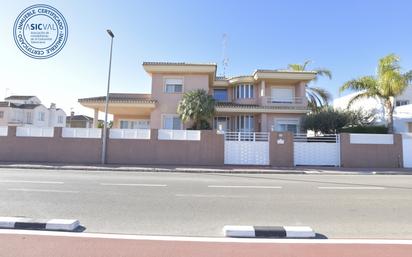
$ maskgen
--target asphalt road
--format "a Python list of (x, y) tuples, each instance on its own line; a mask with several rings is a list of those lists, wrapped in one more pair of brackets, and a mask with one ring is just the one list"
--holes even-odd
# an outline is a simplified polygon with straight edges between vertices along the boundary
[(206, 236), (222, 236), (221, 228), (225, 225), (303, 225), (310, 226), (317, 232), (329, 238), (375, 238), (412, 239), (412, 176), (392, 175), (277, 175), (221, 174), (155, 173), (85, 171), (22, 170), (0, 169), (0, 216), (22, 216), (47, 219), (56, 218), (77, 218), (86, 228), (86, 232), (116, 233), (150, 235)]

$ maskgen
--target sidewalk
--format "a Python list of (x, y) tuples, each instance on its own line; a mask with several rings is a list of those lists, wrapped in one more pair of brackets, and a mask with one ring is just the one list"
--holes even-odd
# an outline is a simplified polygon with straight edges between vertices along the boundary
[(141, 165), (137, 166), (119, 165), (97, 165), (93, 164), (83, 165), (48, 163), (12, 163), (0, 162), (0, 169), (30, 169), (63, 170), (105, 171), (118, 171), (141, 172), (166, 172), (199, 173), (224, 173), (247, 174), (331, 174), (354, 175), (358, 174), (365, 175), (369, 174), (374, 175), (412, 175), (412, 169), (408, 169), (396, 168), (392, 169), (384, 168), (350, 168), (328, 167), (314, 167), (310, 166), (286, 167), (254, 166), (179, 166), (171, 165), (167, 166), (155, 165)]

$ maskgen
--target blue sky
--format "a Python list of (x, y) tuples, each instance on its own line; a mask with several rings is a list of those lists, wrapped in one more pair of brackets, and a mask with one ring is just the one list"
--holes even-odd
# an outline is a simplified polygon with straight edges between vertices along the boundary
[[(345, 1), (240, 1), (226, 1), (220, 0), (196, 1), (39, 1), (10, 1), (3, 5), (0, 17), (0, 99), (7, 93), (36, 95), (47, 105), (54, 101), (68, 113), (72, 107), (76, 113), (92, 114), (77, 103), (77, 98), (105, 95), (110, 41), (105, 29), (111, 28), (115, 35), (113, 55), (111, 92), (150, 92), (150, 78), (141, 67), (143, 61), (217, 62), (220, 66), (222, 59), (222, 34), (228, 33), (227, 54), (229, 61), (227, 75), (247, 75), (257, 68), (268, 69), (285, 68), (290, 63), (300, 63), (307, 59), (313, 60), (313, 67), (328, 67), (333, 73), (333, 80), (320, 79), (316, 84), (328, 89), (334, 96), (338, 96), (338, 87), (348, 80), (363, 75), (373, 74), (379, 58), (389, 53), (395, 53), (401, 56), (404, 70), (412, 69), (412, 45), (411, 20), (412, 0), (372, 1), (349, 0)], [(60, 53), (50, 59), (42, 60), (31, 59), (22, 53), (14, 43), (12, 30), (15, 19), (22, 10), (31, 5), (40, 3), (48, 4), (58, 9), (65, 17), (69, 27), (69, 37), (66, 45)]]

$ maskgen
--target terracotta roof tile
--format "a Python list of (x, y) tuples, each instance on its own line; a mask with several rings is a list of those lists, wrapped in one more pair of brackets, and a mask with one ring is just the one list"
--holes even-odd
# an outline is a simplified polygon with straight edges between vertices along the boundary
[[(130, 102), (151, 103), (156, 103), (157, 101), (151, 98), (151, 94), (135, 94), (129, 93), (131, 94), (119, 93), (111, 93), (109, 96), (109, 101), (112, 102)], [(80, 102), (103, 102), (106, 100), (106, 96), (100, 96), (98, 97), (83, 98), (77, 100)]]

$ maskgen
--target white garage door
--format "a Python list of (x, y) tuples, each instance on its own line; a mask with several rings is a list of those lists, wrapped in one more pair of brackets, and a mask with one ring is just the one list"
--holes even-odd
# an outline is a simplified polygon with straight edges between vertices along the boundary
[(407, 134), (403, 134), (403, 157), (404, 167), (407, 168), (412, 168), (412, 133), (405, 133)]

